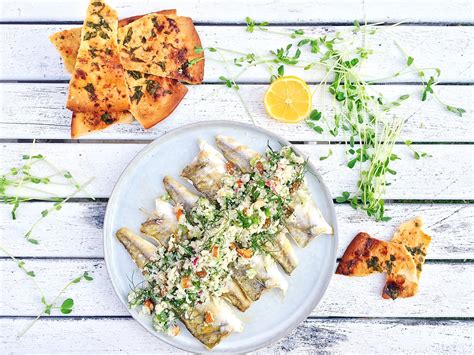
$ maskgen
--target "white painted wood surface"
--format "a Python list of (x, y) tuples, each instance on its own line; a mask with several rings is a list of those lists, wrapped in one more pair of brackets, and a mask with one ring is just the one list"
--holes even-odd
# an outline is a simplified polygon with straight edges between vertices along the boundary
[[(320, 319), (309, 318), (288, 336), (277, 343), (254, 354), (282, 354), (286, 353), (310, 355), (319, 352), (344, 353), (342, 352), (387, 353), (417, 352), (422, 353), (468, 353), (472, 346), (472, 339), (469, 334), (472, 329), (471, 323), (459, 320), (409, 319)], [(146, 353), (173, 354), (184, 353), (161, 342), (144, 330), (137, 322), (129, 318), (76, 318), (60, 319), (56, 318), (40, 320), (37, 326), (33, 327), (29, 336), (17, 341), (15, 330), (25, 328), (31, 320), (26, 318), (0, 318), (0, 332), (6, 337), (5, 348), (15, 350), (19, 353), (33, 353), (42, 348), (57, 352), (92, 353), (117, 353), (121, 352), (142, 354)], [(347, 348), (350, 343), (351, 349)]]
[[(441, 68), (443, 84), (437, 90), (447, 102), (467, 110), (463, 118), (450, 114), (434, 102), (420, 103), (416, 75), (390, 79), (391, 84), (374, 86), (390, 99), (408, 93), (414, 98), (395, 113), (410, 118), (399, 141), (410, 139), (418, 144), (414, 148), (434, 156), (417, 162), (401, 143), (395, 149), (402, 159), (394, 165), (397, 172), (387, 193), (387, 211), (394, 218), (388, 223), (377, 223), (345, 204), (336, 206), (341, 235), (338, 257), (358, 230), (364, 230), (381, 239), (389, 239), (393, 230), (400, 222), (417, 215), (424, 217), (433, 237), (421, 281), (420, 294), (413, 298), (393, 302), (380, 299), (383, 275), (361, 278), (334, 277), (323, 301), (306, 321), (280, 342), (261, 350), (257, 354), (290, 353), (312, 354), (318, 351), (341, 352), (390, 353), (398, 352), (465, 353), (472, 351), (474, 228), (474, 139), (473, 98), (474, 68), (472, 64), (474, 26), (472, 0), (394, 0), (386, 1), (368, 0), (314, 1), (302, 0), (222, 1), (214, 0), (148, 1), (109, 0), (123, 17), (165, 8), (177, 8), (180, 13), (193, 17), (205, 46), (233, 44), (234, 49), (257, 52), (271, 43), (276, 48), (289, 40), (257, 32), (249, 34), (242, 25), (246, 16), (274, 24), (273, 30), (293, 30), (303, 28), (309, 35), (345, 29), (354, 19), (394, 23), (405, 19), (409, 24), (384, 29), (371, 42), (380, 54), (375, 57), (376, 66), (364, 68), (374, 78), (384, 77), (402, 67), (406, 60), (393, 46), (394, 38), (412, 55), (419, 66), (435, 66)], [(104, 266), (101, 228), (108, 196), (121, 171), (146, 142), (187, 123), (216, 119), (250, 122), (237, 96), (217, 83), (225, 70), (210, 59), (206, 64), (205, 85), (190, 87), (190, 92), (172, 116), (150, 131), (144, 131), (137, 125), (117, 126), (79, 141), (69, 141), (70, 114), (64, 107), (68, 78), (57, 53), (47, 38), (48, 34), (82, 21), (87, 0), (3, 0), (0, 6), (0, 173), (20, 162), (21, 155), (29, 152), (31, 138), (52, 141), (35, 145), (38, 151), (84, 180), (93, 174), (96, 179), (89, 189), (100, 201), (93, 202), (83, 199), (69, 203), (59, 212), (43, 220), (35, 230), (41, 244), (35, 247), (25, 242), (22, 235), (50, 203), (34, 202), (20, 206), (17, 222), (10, 219), (10, 206), (0, 203), (0, 244), (25, 260), (26, 264), (37, 272), (37, 280), (51, 296), (72, 277), (87, 269), (94, 273), (95, 281), (76, 285), (68, 293), (77, 303), (71, 316), (56, 315), (39, 321), (23, 339), (15, 337), (38, 312), (40, 303), (32, 285), (8, 258), (0, 256), (0, 353), (64, 352), (85, 353), (124, 352), (137, 353), (182, 353), (149, 335), (130, 317), (113, 292)], [(318, 167), (334, 197), (355, 187), (356, 176), (345, 166), (343, 138), (315, 134), (303, 124), (286, 126), (269, 119), (263, 109), (262, 98), (269, 76), (264, 70), (254, 69), (239, 78), (240, 92), (259, 125), (297, 143)], [(307, 81), (317, 82), (322, 78), (318, 73), (305, 73)], [(318, 161), (331, 148), (334, 154), (329, 160)]]
[[(67, 95), (67, 84), (43, 83), (2, 83), (0, 87), (3, 96), (0, 103), (3, 107), (0, 119), (0, 130), (3, 138), (14, 139), (70, 139), (70, 130), (71, 112), (64, 107)], [(403, 117), (410, 117), (403, 130), (399, 140), (402, 142), (407, 139), (417, 142), (472, 142), (474, 138), (472, 87), (455, 85), (439, 86), (437, 90), (444, 100), (455, 106), (463, 107), (467, 112), (461, 117), (455, 116), (430, 97), (426, 103), (420, 102), (421, 88), (411, 85), (379, 85), (374, 88), (390, 100), (407, 93), (412, 97), (391, 114)], [(251, 123), (251, 119), (246, 112), (239, 98), (234, 91), (220, 85), (203, 85), (201, 86), (189, 86), (188, 94), (169, 119), (165, 120), (151, 129), (145, 130), (136, 122), (130, 125), (115, 125), (106, 130), (82, 137), (82, 140), (96, 139), (107, 140), (119, 139), (150, 140), (183, 125), (204, 120), (227, 119), (239, 122)], [(279, 122), (269, 118), (263, 105), (263, 97), (267, 85), (241, 85), (239, 92), (256, 122), (260, 126), (293, 141), (341, 141), (344, 137), (334, 137), (326, 132), (320, 135), (315, 134), (304, 122), (290, 125)], [(315, 106), (323, 112), (331, 113), (332, 109), (329, 100), (322, 100), (323, 94), (315, 99)], [(219, 105), (212, 105), (212, 102), (219, 102)]]
[[(408, 0), (387, 1), (367, 0), (339, 0), (336, 5), (332, 0), (309, 1), (301, 0), (261, 0), (257, 2), (249, 0), (236, 0), (231, 2), (215, 0), (198, 1), (190, 0), (179, 1), (167, 0), (151, 0), (130, 2), (126, 0), (110, 0), (109, 2), (119, 13), (123, 17), (149, 12), (153, 9), (162, 9), (177, 8), (180, 14), (192, 17), (195, 22), (218, 23), (243, 23), (246, 16), (252, 17), (259, 21), (269, 21), (273, 23), (319, 23), (334, 22), (351, 23), (356, 19), (362, 20), (366, 16), (368, 21), (383, 21), (396, 22), (400, 21), (421, 22), (440, 22), (444, 23), (455, 22), (472, 22), (472, 3), (468, 0), (420, 0), (415, 2)], [(3, 12), (0, 21), (82, 21), (87, 0), (63, 0), (60, 7), (57, 0), (3, 0)], [(206, 3), (206, 7), (201, 6)]]
[[(419, 67), (439, 67), (442, 73), (441, 82), (473, 82), (474, 72), (469, 54), (473, 52), (471, 39), (474, 34), (474, 27), (468, 26), (400, 26), (380, 29), (376, 35), (368, 37), (368, 42), (376, 51), (364, 67), (367, 79), (374, 80), (392, 75), (405, 66), (406, 58), (394, 45), (394, 39), (413, 57)], [(68, 80), (70, 76), (65, 70), (58, 53), (48, 39), (49, 35), (63, 29), (78, 26), (64, 25), (35, 25), (4, 25), (0, 27), (3, 44), (0, 48), (0, 56), (3, 60), (3, 64), (0, 68), (0, 80)], [(243, 26), (212, 26), (204, 25), (197, 27), (203, 46), (208, 47), (218, 46), (239, 51), (268, 55), (269, 51), (288, 45), (290, 38), (259, 31), (248, 33)], [(209, 53), (206, 63), (204, 82), (220, 82), (219, 77), (227, 74), (221, 63), (213, 61), (209, 58), (221, 59), (218, 53)], [(270, 75), (265, 67), (259, 66), (251, 69), (238, 78), (238, 82), (268, 83)], [(302, 28), (308, 36), (321, 36), (328, 32), (345, 30), (349, 27), (320, 26), (314, 27), (303, 26), (296, 29)], [(324, 72), (312, 70), (307, 71), (297, 70), (297, 75), (312, 83), (321, 80), (324, 76)], [(386, 81), (391, 82), (413, 82), (420, 83), (416, 73), (411, 73)], [(291, 33), (296, 27), (278, 27), (272, 29)], [(295, 73), (295, 69), (287, 68), (286, 75)], [(232, 60), (236, 55), (225, 54), (226, 59)], [(235, 76), (241, 69), (235, 71)], [(306, 47), (303, 52), (310, 50)], [(295, 44), (299, 41), (294, 39)]]
[[(339, 275), (335, 275), (322, 301), (313, 312), (311, 316), (327, 317), (404, 317), (474, 317), (474, 312), (471, 300), (473, 287), (464, 283), (474, 271), (474, 264), (440, 263), (428, 262), (423, 268), (419, 292), (416, 297), (394, 301), (386, 300), (381, 297), (385, 276), (381, 274), (363, 278), (349, 278)], [(128, 316), (128, 311), (115, 296), (103, 260), (96, 259), (80, 260), (33, 260), (25, 260), (25, 266), (37, 273), (36, 281), (44, 289), (47, 299), (52, 299), (65, 283), (86, 271), (92, 272), (95, 281), (82, 283), (70, 288), (64, 297), (72, 297), (75, 301), (74, 316)], [(8, 260), (0, 260), (0, 266), (4, 273), (3, 287), (10, 290), (0, 301), (0, 314), (7, 316), (29, 316), (38, 312), (38, 303), (31, 300), (40, 299), (35, 286), (25, 275), (18, 274), (16, 265)], [(23, 287), (15, 287), (20, 281)], [(260, 301), (265, 302), (265, 295)], [(288, 282), (291, 288), (291, 277)], [(444, 281), (440, 288), (440, 280)], [(257, 321), (252, 318), (247, 321)], [(61, 312), (56, 312), (59, 317)]]
[[(395, 146), (394, 151), (401, 159), (393, 162), (392, 168), (399, 173), (387, 178), (391, 185), (387, 187), (386, 199), (418, 199), (457, 200), (474, 199), (474, 186), (471, 182), (474, 171), (474, 163), (472, 157), (474, 146), (469, 144), (450, 145), (448, 150), (443, 144), (412, 145), (413, 149), (433, 155), (420, 161), (414, 159), (412, 152), (404, 144)], [(57, 143), (37, 143), (34, 150), (50, 158), (55, 164), (73, 172), (79, 181), (85, 181), (92, 177), (96, 178), (87, 189), (94, 197), (103, 198), (109, 196), (120, 174), (132, 159), (146, 145), (138, 144), (86, 143), (82, 144)], [(352, 191), (358, 180), (357, 172), (345, 167), (348, 161), (344, 152), (348, 148), (340, 144), (296, 144), (314, 163), (334, 197), (340, 196), (343, 191)], [(21, 143), (4, 143), (0, 145), (3, 152), (10, 159), (0, 161), (0, 169), (4, 171), (9, 167), (25, 163), (22, 159), (23, 154), (27, 154), (30, 148)], [(320, 162), (319, 158), (328, 154), (330, 148), (334, 152), (331, 158)], [(156, 192), (150, 190), (151, 194), (159, 194), (164, 190), (158, 181)], [(44, 186), (45, 190), (53, 189), (60, 194), (60, 188), (52, 186)], [(75, 197), (87, 197), (86, 193), (80, 193)]]
[[(23, 221), (35, 221), (39, 216), (41, 211), (52, 207), (52, 203), (41, 202), (22, 205), (18, 212), (18, 221), (11, 221), (11, 206), (0, 203), (0, 245), (9, 245), (9, 250), (18, 256), (27, 258), (36, 257), (42, 258), (46, 257), (93, 258), (103, 258), (102, 239), (102, 227), (106, 206), (106, 202), (74, 202), (66, 204), (59, 213), (55, 213), (42, 221), (35, 229), (35, 235), (39, 236), (40, 244), (33, 248), (21, 238), (12, 236), (22, 236), (30, 226)], [(435, 237), (429, 248), (428, 260), (437, 260), (470, 259), (474, 254), (474, 241), (472, 237), (474, 230), (473, 222), (474, 216), (474, 204), (444, 203), (386, 203), (387, 215), (392, 217), (391, 221), (383, 223), (377, 223), (363, 213), (356, 213), (348, 204), (335, 204), (340, 233), (338, 257), (341, 257), (345, 249), (355, 235), (361, 231), (368, 231), (372, 236), (382, 239), (388, 240), (397, 226), (408, 218), (418, 216), (423, 216), (426, 227), (430, 229)]]

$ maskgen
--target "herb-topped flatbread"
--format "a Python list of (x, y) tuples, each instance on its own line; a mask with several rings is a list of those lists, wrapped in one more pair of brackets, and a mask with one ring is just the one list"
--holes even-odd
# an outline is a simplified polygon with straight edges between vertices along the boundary
[(133, 117), (130, 112), (125, 111), (123, 112), (113, 112), (97, 113), (89, 112), (85, 113), (79, 112), (73, 112), (72, 116), (71, 131), (71, 138), (74, 139), (92, 132), (102, 130), (109, 127), (111, 125), (117, 123), (130, 123), (133, 121)]
[(391, 242), (394, 243), (402, 244), (412, 256), (416, 265), (418, 277), (419, 278), (421, 274), (423, 265), (425, 261), (428, 248), (432, 238), (423, 231), (423, 221), (419, 216), (418, 218), (411, 220), (400, 225), (394, 235)]
[(411, 297), (417, 292), (418, 282), (415, 263), (403, 245), (384, 241), (376, 239), (365, 233), (359, 233), (352, 241), (347, 248), (337, 268), (336, 273), (348, 276), (365, 276), (374, 273), (387, 272), (387, 282), (382, 294), (383, 298)]
[[(69, 29), (54, 33), (50, 36), (50, 40), (57, 49), (63, 59), (67, 71), (72, 74), (74, 71), (75, 64), (80, 45), (82, 27), (77, 27), (75, 28)], [(144, 16), (144, 14), (123, 19), (118, 21), (118, 27), (123, 27)], [(155, 12), (155, 14), (164, 14), (175, 15), (177, 10), (164, 10), (162, 11)]]
[(145, 128), (150, 128), (171, 114), (188, 91), (187, 87), (176, 80), (142, 73), (135, 71), (126, 71), (126, 80), (129, 87), (129, 92), (131, 103), (130, 112), (140, 123)]
[(118, 20), (117, 13), (103, 2), (91, 0), (81, 33), (81, 41), (73, 74), (70, 82), (67, 108), (76, 112), (92, 112), (97, 113), (126, 111), (130, 106), (130, 102), (123, 68), (118, 54), (117, 37)]
[(196, 84), (201, 83), (203, 79), (204, 65), (203, 55), (195, 53), (195, 47), (201, 48), (201, 42), (191, 19), (187, 17), (168, 15), (149, 14), (120, 29), (118, 35), (121, 59), (124, 67), (128, 70), (137, 71), (170, 78), (189, 83)]

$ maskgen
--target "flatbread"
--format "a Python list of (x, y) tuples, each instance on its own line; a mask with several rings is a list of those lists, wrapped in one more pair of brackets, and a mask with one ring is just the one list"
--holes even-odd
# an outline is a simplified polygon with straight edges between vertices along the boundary
[[(79, 51), (82, 27), (77, 27), (75, 28), (69, 29), (54, 33), (50, 36), (50, 40), (60, 53), (67, 71), (72, 74), (74, 72), (74, 68), (78, 52)], [(127, 25), (134, 21), (146, 15), (140, 15), (123, 19), (118, 21), (118, 27), (122, 27)], [(153, 13), (155, 14), (163, 14), (176, 15), (176, 10), (172, 9), (170, 10), (164, 10)]]
[[(130, 111), (137, 120), (141, 123), (144, 128), (150, 128), (171, 114), (188, 91), (184, 85), (175, 80), (147, 75), (147, 79), (143, 73), (135, 72), (126, 73), (125, 77), (129, 90), (128, 92), (131, 99)], [(74, 138), (93, 132), (93, 124), (98, 124), (98, 129), (103, 129), (115, 123), (120, 123), (129, 122), (132, 115), (128, 112), (107, 112), (105, 122), (99, 118), (104, 114), (92, 113), (76, 113), (73, 117), (71, 136)], [(82, 27), (54, 33), (50, 38), (62, 57), (67, 70), (71, 73), (74, 68), (75, 63), (80, 44), (80, 36)], [(119, 27), (124, 26), (144, 16), (144, 14), (123, 19), (118, 22)], [(151, 14), (166, 14), (175, 15), (177, 10), (162, 10)], [(139, 100), (134, 88), (140, 86), (142, 94)], [(155, 80), (156, 84), (150, 82)]]
[(391, 242), (402, 244), (412, 256), (415, 262), (417, 270), (418, 278), (420, 278), (423, 265), (425, 261), (428, 248), (431, 241), (431, 237), (423, 231), (423, 222), (422, 218), (418, 217), (417, 218), (406, 222), (400, 225), (394, 235)]
[(129, 88), (129, 92), (131, 103), (130, 111), (145, 129), (150, 128), (171, 114), (186, 94), (188, 90), (185, 86), (176, 80), (132, 71), (126, 71), (126, 80)]
[(197, 32), (191, 19), (187, 17), (169, 15), (149, 14), (119, 29), (118, 36), (121, 60), (124, 67), (129, 70), (152, 74), (158, 76), (167, 77), (193, 84), (202, 83), (204, 71), (203, 53), (196, 54), (195, 47), (201, 48), (201, 43)]
[(96, 113), (89, 113), (73, 112), (72, 116), (71, 129), (71, 138), (74, 139), (92, 132), (102, 130), (114, 124), (119, 123), (130, 123), (133, 121), (133, 117), (130, 112), (124, 111), (126, 112)]
[(379, 240), (371, 237), (366, 233), (358, 233), (347, 248), (336, 270), (336, 274), (351, 276), (366, 276), (373, 273), (387, 272), (387, 281), (382, 294), (382, 298), (387, 298), (410, 297), (416, 294), (418, 287), (418, 282), (415, 263), (410, 255), (403, 245)]
[(97, 113), (126, 111), (130, 105), (123, 67), (118, 54), (117, 37), (118, 20), (116, 12), (102, 1), (91, 0), (81, 33), (81, 41), (73, 74), (69, 86), (69, 92), (66, 107), (74, 112), (92, 112)]

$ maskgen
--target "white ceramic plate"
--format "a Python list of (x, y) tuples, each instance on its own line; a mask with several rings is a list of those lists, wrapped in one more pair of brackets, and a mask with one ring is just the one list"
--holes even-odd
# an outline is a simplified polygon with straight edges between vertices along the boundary
[[(126, 226), (137, 232), (146, 217), (138, 208), (144, 208), (150, 211), (154, 209), (154, 198), (165, 193), (161, 179), (167, 174), (178, 178), (181, 171), (193, 158), (198, 152), (198, 138), (205, 139), (208, 143), (213, 144), (215, 135), (219, 134), (231, 136), (254, 149), (263, 153), (268, 143), (275, 149), (290, 143), (272, 133), (253, 126), (227, 121), (210, 121), (185, 126), (162, 136), (150, 144), (139, 153), (125, 170), (116, 185), (109, 201), (104, 222), (104, 245), (106, 265), (114, 288), (122, 303), (127, 306), (127, 296), (130, 290), (130, 279), (133, 273), (136, 283), (142, 280), (140, 273), (124, 248), (115, 237), (115, 232), (121, 227)], [(335, 268), (338, 233), (336, 217), (332, 199), (321, 177), (310, 162), (306, 178), (313, 197), (326, 219), (334, 228), (334, 236), (322, 236), (314, 240), (304, 249), (294, 247), (299, 261), (299, 265), (289, 279), (289, 288), (284, 299), (277, 289), (268, 291), (244, 313), (235, 311), (245, 324), (243, 333), (236, 333), (224, 339), (213, 351), (220, 352), (249, 352), (268, 345), (285, 336), (308, 316), (320, 301), (327, 288)], [(182, 326), (182, 333), (175, 338), (153, 331), (151, 318), (139, 314), (137, 310), (130, 310), (131, 315), (150, 332), (166, 343), (190, 352), (203, 352), (206, 348), (198, 341)], [(303, 154), (295, 149), (298, 154)]]

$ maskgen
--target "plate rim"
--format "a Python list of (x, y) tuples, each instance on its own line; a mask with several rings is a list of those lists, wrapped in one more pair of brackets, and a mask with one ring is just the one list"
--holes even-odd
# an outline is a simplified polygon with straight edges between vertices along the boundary
[[(103, 225), (103, 236), (102, 241), (104, 253), (104, 260), (108, 277), (112, 285), (116, 296), (125, 307), (134, 320), (150, 334), (169, 345), (184, 351), (194, 351), (184, 347), (178, 346), (165, 336), (161, 336), (161, 333), (151, 330), (142, 323), (138, 316), (132, 313), (127, 303), (121, 297), (114, 279), (111, 273), (110, 257), (107, 245), (108, 235), (114, 231), (109, 231), (109, 227), (112, 213), (112, 206), (117, 198), (119, 189), (125, 177), (144, 156), (164, 139), (172, 137), (179, 134), (183, 131), (199, 127), (225, 125), (237, 126), (257, 131), (274, 139), (284, 146), (291, 146), (297, 154), (306, 158), (308, 164), (321, 186), (326, 199), (328, 200), (330, 213), (333, 221), (333, 230), (334, 246), (329, 257), (331, 261), (330, 269), (335, 270), (337, 258), (336, 259), (339, 241), (339, 232), (336, 212), (331, 194), (326, 184), (314, 165), (310, 160), (308, 156), (283, 137), (264, 128), (251, 124), (226, 120), (207, 120), (198, 122), (187, 124), (167, 132), (156, 138), (139, 151), (124, 168), (116, 182), (108, 200)], [(245, 353), (261, 349), (277, 342), (289, 334), (310, 316), (305, 311), (295, 322), (280, 334), (277, 334), (269, 340), (256, 346), (245, 349)], [(310, 312), (316, 308), (324, 298), (334, 273), (333, 271), (323, 283), (322, 290), (323, 288), (322, 296), (318, 299), (313, 299), (310, 304), (311, 308)], [(213, 349), (208, 349), (203, 345), (202, 352), (212, 353)], [(238, 349), (233, 351), (242, 351)]]

